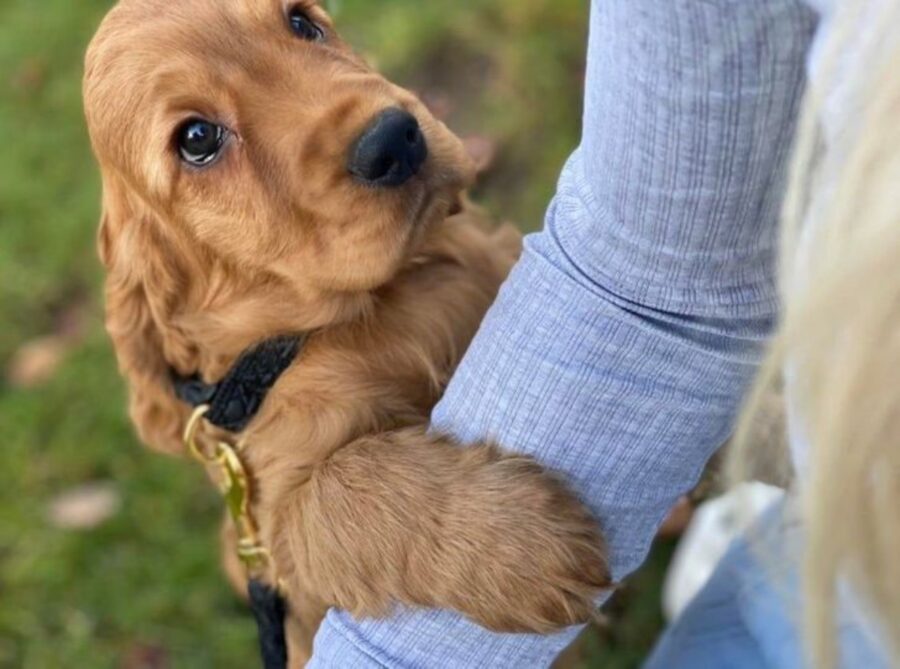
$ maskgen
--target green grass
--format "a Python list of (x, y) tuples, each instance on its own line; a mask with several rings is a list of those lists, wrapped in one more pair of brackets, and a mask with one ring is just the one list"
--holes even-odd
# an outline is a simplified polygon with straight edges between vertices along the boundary
[[(54, 331), (73, 308), (86, 326), (76, 345), (49, 381), (27, 391), (0, 380), (0, 667), (43, 669), (50, 667), (247, 667), (255, 665), (254, 626), (219, 574), (216, 535), (221, 506), (202, 473), (188, 464), (151, 454), (138, 446), (125, 416), (123, 389), (101, 327), (100, 276), (93, 246), (100, 192), (81, 118), (80, 94), (81, 60), (84, 47), (110, 2), (106, 0), (5, 0), (0, 6), (0, 133), (5, 139), (0, 164), (0, 370), (24, 343)], [(586, 12), (585, 0), (469, 0), (466, 4), (444, 0), (343, 0), (334, 3), (346, 37), (391, 76), (427, 95), (451, 100), (449, 123), (463, 135), (476, 133), (494, 138), (499, 149), (495, 163), (476, 193), (498, 217), (519, 222), (526, 229), (538, 228), (560, 168), (578, 138)], [(659, 630), (658, 581), (669, 549), (664, 548), (619, 600), (609, 629), (591, 634), (583, 646), (579, 667), (635, 667)], [(46, 508), (57, 493), (90, 481), (114, 481), (123, 497), (121, 512), (96, 529), (80, 532), (57, 530), (47, 521)]]

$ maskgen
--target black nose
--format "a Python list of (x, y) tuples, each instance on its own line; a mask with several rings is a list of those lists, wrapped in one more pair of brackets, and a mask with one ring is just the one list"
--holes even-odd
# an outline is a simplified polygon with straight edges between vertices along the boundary
[(348, 168), (353, 175), (374, 186), (395, 187), (404, 184), (417, 173), (427, 158), (428, 152), (426, 141), (416, 118), (407, 112), (396, 108), (392, 108), (380, 113), (363, 133), (352, 150)]

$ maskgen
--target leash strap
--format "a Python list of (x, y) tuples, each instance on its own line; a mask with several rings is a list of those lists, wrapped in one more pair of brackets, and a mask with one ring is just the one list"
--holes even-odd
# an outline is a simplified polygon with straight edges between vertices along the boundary
[(285, 601), (276, 590), (257, 580), (251, 578), (249, 582), (248, 591), (251, 607), (258, 626), (260, 650), (264, 669), (287, 669), (287, 646), (284, 625), (286, 610)]
[(186, 379), (173, 374), (173, 382), (177, 397), (197, 410), (186, 428), (185, 442), (197, 458), (206, 464), (219, 466), (223, 477), (222, 492), (239, 534), (238, 552), (250, 575), (248, 592), (251, 608), (258, 626), (260, 650), (264, 669), (286, 669), (288, 656), (285, 630), (286, 602), (277, 589), (254, 578), (258, 561), (269, 554), (259, 542), (256, 525), (249, 508), (250, 480), (238, 449), (226, 443), (219, 443), (214, 453), (204, 453), (195, 440), (198, 424), (202, 420), (232, 433), (242, 432), (257, 414), (270, 390), (296, 358), (306, 341), (307, 335), (294, 335), (274, 338), (261, 343), (244, 353), (222, 380), (214, 384), (205, 383), (198, 374)]

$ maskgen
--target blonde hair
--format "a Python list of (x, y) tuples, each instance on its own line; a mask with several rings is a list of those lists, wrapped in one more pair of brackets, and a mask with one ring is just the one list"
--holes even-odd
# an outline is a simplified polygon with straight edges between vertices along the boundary
[[(847, 582), (864, 606), (876, 633), (887, 645), (895, 666), (900, 666), (900, 492), (900, 41), (889, 36), (900, 24), (900, 2), (888, 0), (875, 9), (857, 2), (848, 3), (836, 17), (823, 63), (810, 86), (801, 123), (783, 221), (781, 277), (784, 309), (782, 321), (740, 424), (729, 471), (737, 480), (753, 467), (752, 420), (771, 387), (784, 371), (794, 436), (809, 447), (809, 457), (799, 466), (799, 507), (807, 538), (802, 561), (804, 634), (812, 666), (826, 668), (837, 663), (836, 620), (841, 582)], [(855, 80), (852, 88), (860, 114), (842, 132), (824, 136), (820, 122), (837, 78), (838, 53), (858, 46), (860, 16), (866, 12), (868, 45), (881, 56), (859, 60), (867, 68), (840, 73)]]

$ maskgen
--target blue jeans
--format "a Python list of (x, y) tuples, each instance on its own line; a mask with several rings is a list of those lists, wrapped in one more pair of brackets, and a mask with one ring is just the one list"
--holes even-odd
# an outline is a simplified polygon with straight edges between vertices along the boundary
[[(796, 561), (803, 535), (798, 527), (782, 520), (779, 508), (764, 517), (760, 531), (747, 538), (737, 540), (720, 563), (709, 582), (665, 634), (645, 665), (645, 669), (798, 669), (812, 665), (803, 658), (802, 632), (796, 623), (802, 619)], [(839, 597), (838, 632), (841, 654), (837, 667), (841, 669), (885, 669), (890, 665), (870, 634), (871, 627), (860, 621), (853, 611), (847, 596)]]

